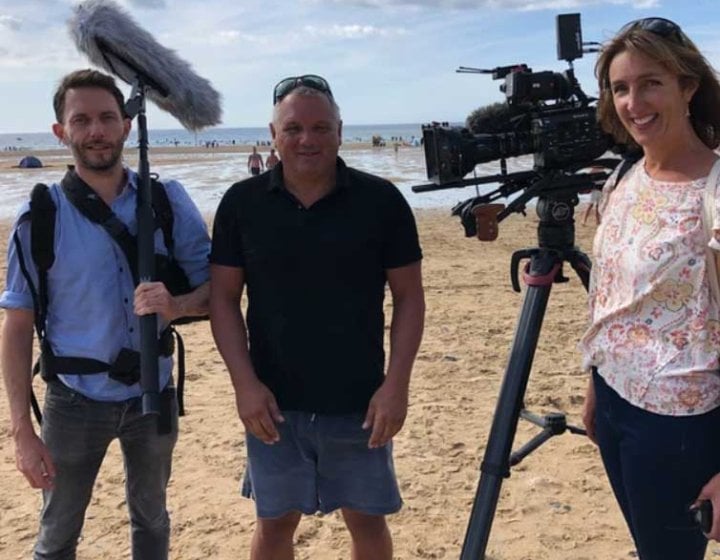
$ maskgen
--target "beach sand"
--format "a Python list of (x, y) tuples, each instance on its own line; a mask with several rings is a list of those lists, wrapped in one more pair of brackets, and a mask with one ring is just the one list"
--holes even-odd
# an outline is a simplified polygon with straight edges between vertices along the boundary
[[(536, 244), (537, 218), (514, 216), (502, 223), (499, 240), (488, 244), (464, 237), (459, 221), (446, 210), (416, 210), (424, 257), (423, 265), (427, 304), (426, 330), (411, 383), (411, 402), (406, 424), (394, 441), (396, 469), (404, 500), (403, 511), (389, 518), (397, 559), (457, 559), (460, 552), (479, 476), (479, 468), (523, 297), (510, 287), (509, 268), (512, 251)], [(245, 459), (244, 433), (235, 411), (233, 393), (222, 361), (215, 348), (207, 322), (182, 327), (187, 349), (186, 417), (182, 418), (169, 492), (169, 506), (172, 518), (171, 558), (182, 560), (247, 558), (254, 521), (253, 503), (240, 497), (238, 490)], [(556, 437), (526, 458), (503, 484), (488, 548), (487, 560), (615, 560), (635, 557), (630, 537), (613, 498), (595, 446), (583, 436), (566, 434)], [(537, 413), (565, 411), (571, 423), (579, 424), (587, 376), (579, 369), (580, 357), (575, 345), (586, 324), (586, 302), (581, 283), (566, 264), (569, 283), (554, 285), (524, 402)], [(29, 558), (36, 533), (40, 496), (15, 469), (6, 398), (0, 397), (0, 557), (4, 560)], [(130, 558), (122, 468), (118, 446), (113, 444), (103, 465), (87, 516), (78, 555), (79, 560)], [(296, 534), (297, 559), (328, 560), (349, 559), (349, 541), (338, 513), (304, 517)], [(577, 243), (589, 251), (594, 228), (577, 226)], [(523, 421), (518, 430), (515, 449), (538, 430)], [(8, 225), (0, 227), (0, 254), (4, 255)], [(716, 557), (720, 548), (712, 543), (706, 558)], [(34, 388), (42, 395), (42, 383), (38, 378)]]

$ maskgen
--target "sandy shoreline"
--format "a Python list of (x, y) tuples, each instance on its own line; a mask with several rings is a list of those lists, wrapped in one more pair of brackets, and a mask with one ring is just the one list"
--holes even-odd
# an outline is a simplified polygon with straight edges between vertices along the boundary
[[(217, 155), (250, 153), (254, 146), (247, 144), (221, 144), (215, 147), (195, 146), (150, 146), (149, 151), (150, 159), (155, 154), (164, 156), (163, 161), (173, 161), (172, 156), (177, 156), (178, 160), (194, 155), (201, 155), (212, 158), (213, 154)], [(31, 155), (37, 157), (43, 162), (43, 158), (50, 158), (54, 160), (60, 157), (67, 156), (67, 162), (63, 161), (62, 166), (71, 163), (72, 159), (69, 150), (62, 147), (54, 149), (48, 149), (36, 150), (24, 148), (16, 150), (10, 150), (0, 151), (0, 170), (13, 168), (17, 168), (18, 163), (23, 157)], [(342, 150), (355, 150), (372, 148), (371, 144), (367, 142), (347, 142), (342, 145)], [(137, 160), (139, 151), (137, 147), (125, 147), (124, 156), (132, 166)], [(259, 154), (263, 155), (263, 160), (269, 154), (271, 146), (257, 146)], [(391, 146), (377, 147), (376, 150), (394, 150)]]
[[(427, 300), (427, 328), (412, 380), (410, 409), (406, 425), (395, 441), (396, 466), (405, 504), (402, 512), (390, 518), (397, 559), (458, 559), (478, 479), (480, 465), (522, 298), (510, 288), (509, 267), (511, 252), (536, 243), (536, 219), (513, 217), (502, 223), (500, 238), (491, 244), (464, 238), (460, 223), (446, 211), (416, 211), (425, 258), (423, 263)], [(238, 488), (245, 455), (242, 427), (236, 416), (232, 390), (206, 323), (183, 327), (187, 349), (187, 416), (183, 418), (168, 498), (172, 517), (171, 558), (183, 560), (247, 558), (253, 519), (253, 504), (239, 497)], [(555, 438), (528, 457), (504, 482), (488, 549), (488, 560), (613, 560), (633, 558), (633, 548), (606, 479), (595, 447), (584, 437), (565, 434)], [(585, 298), (581, 284), (566, 265), (571, 281), (553, 288), (525, 401), (535, 413), (565, 411), (570, 422), (579, 423), (586, 380), (575, 345), (585, 326)], [(0, 549), (3, 560), (28, 559), (34, 541), (40, 497), (15, 469), (6, 398), (0, 396)], [(79, 549), (79, 560), (129, 558), (128, 533), (122, 485), (123, 477), (117, 445), (113, 445), (100, 473)], [(304, 518), (297, 534), (297, 559), (330, 560), (349, 558), (347, 536), (337, 514)], [(577, 244), (588, 251), (594, 228), (577, 226)], [(526, 423), (520, 423), (515, 449), (537, 432)], [(0, 227), (0, 254), (5, 255), (7, 223)], [(720, 550), (714, 543), (707, 553), (708, 560)], [(36, 390), (42, 393), (42, 381), (36, 380)]]

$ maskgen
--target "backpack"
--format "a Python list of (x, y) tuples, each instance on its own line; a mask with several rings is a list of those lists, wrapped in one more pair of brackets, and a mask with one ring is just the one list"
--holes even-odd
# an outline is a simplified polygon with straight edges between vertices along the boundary
[[(707, 241), (705, 249), (707, 263), (715, 266), (707, 266), (711, 297), (715, 300), (716, 304), (720, 305), (720, 253), (707, 245), (714, 239), (713, 222), (714, 205), (717, 198), (718, 184), (720, 180), (720, 159), (717, 159), (708, 176), (703, 195), (702, 221)], [(637, 162), (640, 158), (628, 158), (621, 161), (614, 173), (615, 179), (608, 187), (608, 194), (616, 188), (622, 178)]]
[[(48, 307), (48, 272), (55, 260), (54, 243), (56, 208), (47, 186), (39, 183), (32, 189), (29, 210), (19, 217), (18, 223), (30, 221), (30, 242), (31, 256), (37, 271), (38, 283), (36, 288), (28, 271), (16, 228), (13, 238), (21, 271), (28, 284), (33, 301), (35, 330), (40, 343), (41, 355), (33, 370), (33, 375), (40, 373), (46, 382), (56, 378), (58, 372), (71, 371), (81, 374), (90, 374), (108, 371), (111, 378), (128, 385), (135, 384), (139, 376), (139, 352), (123, 348), (113, 364), (109, 364), (95, 359), (80, 357), (58, 357), (54, 355), (46, 335), (46, 323)], [(103, 201), (70, 169), (61, 182), (61, 186), (69, 201), (90, 221), (101, 225), (123, 251), (136, 286), (138, 284), (137, 257), (137, 239)], [(163, 282), (172, 295), (183, 295), (193, 290), (184, 271), (174, 257), (173, 212), (165, 187), (156, 177), (151, 177), (152, 203), (156, 225), (161, 231), (168, 255), (156, 254), (156, 268), (158, 280)], [(160, 355), (169, 356), (173, 354), (177, 340), (178, 360), (177, 398), (179, 415), (184, 415), (184, 386), (185, 376), (184, 341), (174, 325), (204, 320), (208, 317), (184, 317), (174, 321), (160, 336), (158, 350)], [(37, 420), (41, 423), (41, 413), (35, 395), (31, 393), (31, 404)]]

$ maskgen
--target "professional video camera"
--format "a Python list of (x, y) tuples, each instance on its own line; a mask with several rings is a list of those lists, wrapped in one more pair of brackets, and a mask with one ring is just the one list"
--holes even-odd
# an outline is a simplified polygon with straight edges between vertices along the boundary
[[(571, 69), (564, 74), (549, 72), (534, 72), (524, 65), (499, 67), (491, 70), (494, 79), (502, 78), (506, 80), (501, 89), (507, 97), (506, 121), (502, 124), (502, 110), (495, 117), (494, 128), (504, 125), (503, 132), (488, 132), (434, 123), (423, 127), (423, 132), (428, 178), (441, 185), (459, 181), (479, 163), (533, 153), (537, 169), (555, 169), (596, 159), (612, 146), (611, 138), (597, 126), (595, 109), (580, 88)], [(482, 118), (478, 118), (474, 128), (482, 128)], [(544, 104), (550, 100), (556, 101), (553, 105)]]
[[(505, 95), (507, 104), (479, 110), (468, 118), (468, 127), (453, 127), (444, 122), (423, 126), (423, 140), (428, 178), (434, 183), (412, 187), (414, 192), (419, 192), (497, 182), (501, 185), (496, 191), (464, 201), (453, 208), (453, 214), (460, 217), (468, 237), (477, 235), (481, 240), (493, 240), (497, 235), (497, 223), (512, 212), (524, 212), (526, 203), (536, 196), (549, 199), (537, 206), (542, 223), (572, 220), (573, 208), (578, 202), (577, 193), (601, 187), (610, 169), (617, 165), (618, 159), (598, 159), (610, 149), (618, 149), (611, 136), (603, 132), (597, 122), (594, 101), (583, 92), (575, 76), (572, 61), (587, 52), (598, 51), (584, 46), (598, 44), (581, 42), (580, 14), (565, 14), (557, 16), (558, 59), (567, 61), (569, 68), (563, 73), (548, 71), (534, 72), (525, 64), (497, 67), (490, 70), (460, 67), (458, 73), (491, 73), (493, 79), (504, 79), (500, 89)], [(507, 173), (506, 158), (533, 153), (534, 163), (532, 171)], [(464, 179), (478, 164), (500, 159), (502, 174)], [(499, 198), (505, 198), (521, 190), (525, 191), (506, 207), (488, 204)], [(594, 172), (580, 172), (592, 168)], [(566, 241), (556, 240), (564, 245)]]

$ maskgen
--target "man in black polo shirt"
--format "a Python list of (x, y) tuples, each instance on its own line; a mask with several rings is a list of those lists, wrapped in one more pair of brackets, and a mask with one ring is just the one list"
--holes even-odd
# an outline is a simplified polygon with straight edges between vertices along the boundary
[[(353, 559), (391, 560), (392, 542), (384, 516), (400, 509), (401, 502), (393, 469), (391, 439), (402, 427), (407, 411), (409, 378), (423, 330), (424, 302), (420, 268), (421, 253), (413, 215), (399, 191), (390, 182), (348, 167), (338, 156), (342, 122), (327, 82), (316, 75), (283, 79), (275, 88), (273, 121), (269, 127), (282, 160), (271, 172), (234, 184), (225, 195), (216, 213), (211, 260), (211, 322), (216, 343), (227, 365), (235, 390), (238, 413), (246, 429), (248, 460), (242, 495), (255, 498), (258, 520), (252, 544), (252, 559), (292, 558), (293, 535), (302, 513), (328, 512), (340, 508), (352, 537)], [(389, 358), (385, 372), (383, 303), (387, 282), (393, 299)], [(248, 289), (247, 328), (239, 302), (245, 285)]]

